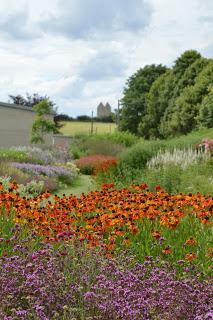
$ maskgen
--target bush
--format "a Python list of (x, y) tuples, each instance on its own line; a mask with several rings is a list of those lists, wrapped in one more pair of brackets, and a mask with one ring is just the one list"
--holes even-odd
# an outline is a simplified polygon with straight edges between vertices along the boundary
[(90, 155), (103, 154), (101, 155), (115, 156), (122, 152), (124, 149), (124, 147), (122, 145), (112, 142), (108, 140), (98, 140), (90, 139), (92, 140), (85, 141), (84, 146), (87, 151), (87, 154)]
[(123, 152), (120, 156), (120, 163), (128, 166), (135, 169), (141, 169), (145, 168), (147, 162), (161, 149), (161, 150), (165, 149), (165, 143), (162, 141), (154, 141), (150, 142), (145, 141), (141, 142), (140, 142), (132, 147)]
[(0, 149), (0, 162), (3, 161), (13, 161), (22, 162), (27, 161), (25, 160), (29, 158), (28, 157), (27, 152), (23, 150), (4, 149)]
[(136, 169), (141, 169), (145, 168), (147, 162), (153, 157), (157, 155), (157, 154), (161, 149), (162, 153), (164, 150), (171, 151), (175, 149), (179, 149), (181, 150), (191, 148), (195, 148), (195, 145), (200, 143), (202, 139), (208, 137), (213, 139), (213, 129), (206, 129), (204, 130), (196, 131), (186, 136), (182, 136), (178, 138), (176, 138), (165, 140), (155, 140), (149, 141), (141, 140), (135, 145), (123, 152), (120, 156), (121, 163), (124, 163), (129, 166)]
[(139, 141), (139, 138), (133, 134), (126, 132), (117, 131), (113, 133), (98, 134), (92, 136), (92, 139), (97, 140), (105, 140), (110, 141), (117, 144), (121, 145), (124, 147), (130, 147), (135, 144)]
[(95, 173), (96, 167), (102, 165), (103, 167), (105, 163), (114, 162), (116, 161), (116, 158), (114, 157), (102, 155), (92, 155), (94, 156), (89, 156), (83, 157), (79, 159), (75, 162), (77, 166), (83, 174), (87, 174), (89, 175)]
[[(31, 185), (32, 181), (40, 186), (43, 185), (43, 187), (40, 192), (47, 191), (53, 191), (57, 189), (58, 187), (58, 179), (55, 177), (49, 177), (42, 175), (35, 175), (31, 172), (26, 173), (19, 169), (10, 166), (5, 164), (6, 163), (0, 163), (0, 182), (1, 182), (9, 187), (9, 181), (15, 181), (20, 185), (24, 186), (28, 186), (26, 190), (31, 188)], [(37, 188), (40, 190), (40, 187)]]
[[(55, 163), (56, 162), (60, 162), (64, 163), (73, 159), (70, 153), (67, 149), (61, 148), (54, 148), (44, 149), (37, 147), (17, 147), (12, 149), (10, 149), (19, 152), (25, 152), (27, 161), (24, 162), (26, 162), (46, 165)], [(21, 161), (16, 161), (19, 162)]]
[(1, 163), (0, 161), (0, 177), (11, 177), (11, 179), (15, 181), (19, 184), (26, 184), (31, 178), (30, 174), (26, 173), (19, 169), (11, 166), (3, 162)]
[(70, 147), (71, 152), (74, 158), (77, 159), (82, 158), (80, 157), (88, 155), (101, 154), (115, 156), (122, 152), (125, 148), (133, 145), (139, 141), (139, 138), (134, 135), (127, 132), (117, 132), (109, 134), (95, 134), (90, 136), (83, 134), (75, 136), (75, 138)]

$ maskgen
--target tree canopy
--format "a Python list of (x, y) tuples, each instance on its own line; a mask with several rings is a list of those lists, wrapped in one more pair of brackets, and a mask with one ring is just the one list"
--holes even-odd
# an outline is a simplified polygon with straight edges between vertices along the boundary
[(121, 121), (120, 126), (121, 130), (127, 130), (133, 133), (138, 134), (138, 125), (141, 119), (144, 115), (146, 110), (146, 96), (149, 91), (151, 87), (153, 82), (161, 75), (166, 72), (167, 68), (164, 66), (151, 64), (153, 65), (148, 65), (140, 69), (128, 79), (127, 84), (124, 90), (124, 96), (122, 102), (123, 107), (121, 113)]
[(177, 58), (172, 68), (168, 69), (160, 65), (151, 65), (139, 70), (128, 79), (127, 85), (124, 89), (123, 107), (121, 113), (121, 130), (127, 130), (132, 133), (140, 135), (147, 139), (152, 138), (165, 138), (176, 135), (185, 134), (200, 126), (212, 127), (213, 117), (212, 93), (213, 75), (213, 60), (204, 58), (196, 50), (189, 50), (184, 52), (181, 56)]

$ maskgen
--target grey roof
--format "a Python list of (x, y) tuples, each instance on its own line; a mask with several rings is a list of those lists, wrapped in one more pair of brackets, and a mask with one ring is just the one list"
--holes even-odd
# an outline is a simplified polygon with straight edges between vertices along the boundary
[[(0, 102), (0, 107), (3, 107), (16, 109), (25, 110), (31, 112), (36, 112), (30, 107), (28, 107), (20, 105), (13, 104), (2, 102)], [(53, 111), (51, 114), (55, 114)]]

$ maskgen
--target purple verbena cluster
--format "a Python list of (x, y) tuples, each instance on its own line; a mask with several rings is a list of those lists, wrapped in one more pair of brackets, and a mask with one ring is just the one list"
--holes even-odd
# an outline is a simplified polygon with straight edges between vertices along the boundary
[(64, 167), (56, 166), (44, 165), (25, 163), (20, 163), (12, 162), (11, 165), (16, 168), (24, 171), (27, 172), (34, 173), (32, 174), (38, 175), (42, 174), (46, 176), (52, 177), (63, 176), (68, 176), (71, 174), (69, 169), (68, 169)]
[(167, 264), (157, 267), (150, 261), (142, 264), (138, 264), (131, 269), (123, 268), (114, 261), (112, 261), (102, 268), (100, 275), (97, 275), (96, 282), (91, 291), (86, 293), (84, 296), (88, 311), (93, 310), (97, 316), (93, 319), (106, 320), (116, 319), (129, 320), (140, 320), (138, 319), (149, 320), (153, 319), (177, 320), (181, 319), (193, 320), (212, 319), (213, 313), (210, 312), (213, 306), (212, 281), (201, 281), (196, 277), (178, 278), (174, 269), (172, 272)]
[(150, 260), (143, 263), (137, 263), (131, 267), (127, 260), (111, 260), (78, 248), (71, 250), (69, 246), (57, 250), (46, 244), (36, 250), (30, 250), (29, 242), (14, 244), (12, 256), (0, 257), (0, 295), (1, 299), (0, 310), (0, 320), (19, 320), (38, 319), (44, 320), (59, 319), (82, 319), (111, 320), (155, 320), (159, 319), (172, 320), (195, 320), (212, 319), (211, 309), (212, 305), (212, 282), (208, 279), (201, 281), (198, 277), (190, 276), (183, 278), (178, 277), (175, 270), (171, 266)]

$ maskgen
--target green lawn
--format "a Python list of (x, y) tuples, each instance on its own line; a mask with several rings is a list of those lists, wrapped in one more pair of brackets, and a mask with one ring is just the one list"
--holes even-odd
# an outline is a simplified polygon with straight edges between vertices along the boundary
[(93, 190), (96, 190), (96, 186), (91, 176), (87, 175), (80, 175), (74, 183), (73, 186), (67, 187), (68, 188), (57, 190), (59, 191), (55, 193), (59, 196), (61, 196), (64, 194), (67, 196), (71, 194), (78, 196), (79, 196), (83, 193), (87, 193)]
[[(66, 122), (61, 122), (65, 125), (60, 129), (60, 132), (64, 134), (64, 135), (71, 136), (81, 133), (86, 133), (90, 134), (91, 132), (91, 122), (84, 122), (78, 121), (68, 122), (64, 121)], [(118, 126), (114, 123), (94, 122), (93, 125), (93, 132), (96, 133), (111, 133), (115, 131), (117, 127)]]

